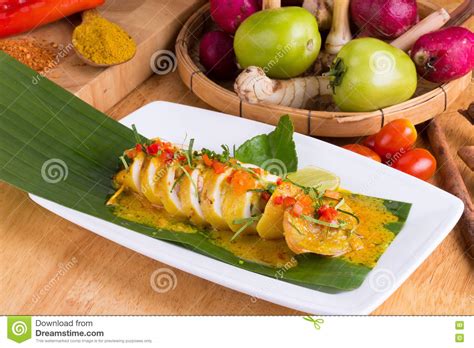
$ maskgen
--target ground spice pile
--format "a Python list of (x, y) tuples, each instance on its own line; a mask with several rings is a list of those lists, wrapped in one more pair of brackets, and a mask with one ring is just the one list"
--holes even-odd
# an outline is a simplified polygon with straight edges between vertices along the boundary
[(0, 49), (14, 58), (38, 72), (42, 72), (46, 69), (54, 65), (54, 63), (57, 45), (53, 43), (41, 42), (33, 38), (23, 38), (19, 39), (8, 39), (0, 40)]
[(83, 15), (83, 23), (74, 29), (72, 41), (76, 50), (86, 58), (98, 64), (116, 64), (124, 62), (130, 59), (134, 56), (136, 49), (136, 45), (133, 39), (122, 28), (100, 16), (96, 11), (86, 11)]

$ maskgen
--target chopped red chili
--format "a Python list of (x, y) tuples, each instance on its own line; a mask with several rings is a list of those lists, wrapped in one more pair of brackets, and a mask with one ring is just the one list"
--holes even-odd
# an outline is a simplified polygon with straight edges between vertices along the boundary
[(235, 173), (235, 171), (234, 171), (229, 175), (227, 176), (226, 181), (228, 184), (231, 184), (233, 177)]
[(206, 166), (211, 167), (213, 165), (213, 161), (209, 158), (207, 154), (204, 154), (202, 157), (203, 161)]
[(336, 209), (327, 205), (322, 205), (318, 210), (318, 215), (319, 219), (327, 222), (331, 222), (337, 217), (338, 213)]
[(212, 164), (212, 166), (216, 174), (220, 174), (224, 172), (226, 167), (224, 164), (218, 161), (214, 161)]
[(160, 158), (163, 162), (167, 163), (170, 163), (174, 158), (174, 151), (173, 151), (170, 149), (167, 148), (163, 150), (160, 156)]
[(273, 203), (276, 205), (280, 205), (282, 204), (284, 199), (283, 198), (282, 196), (277, 196), (273, 199)]
[(287, 208), (292, 206), (296, 203), (296, 199), (290, 196), (288, 196), (284, 198), (283, 203), (284, 207)]
[(154, 143), (150, 145), (147, 148), (147, 152), (149, 155), (153, 155), (157, 154), (157, 153), (159, 149), (159, 145), (156, 143)]

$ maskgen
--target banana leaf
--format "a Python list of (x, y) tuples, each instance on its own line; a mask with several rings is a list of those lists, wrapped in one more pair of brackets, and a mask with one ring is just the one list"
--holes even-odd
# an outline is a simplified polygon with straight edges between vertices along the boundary
[[(185, 234), (166, 230), (160, 230), (117, 218), (105, 204), (106, 199), (113, 191), (111, 180), (117, 168), (117, 159), (125, 149), (134, 146), (134, 134), (131, 130), (102, 113), (42, 76), (0, 51), (0, 179), (23, 190), (76, 210), (128, 228), (156, 239), (167, 241), (243, 269), (310, 288), (330, 292), (353, 289), (359, 287), (371, 268), (350, 263), (338, 258), (328, 258), (315, 255), (298, 256), (298, 266), (285, 271), (250, 262), (244, 262), (228, 251), (212, 243), (206, 233)], [(396, 201), (383, 201), (399, 219), (398, 223), (393, 223), (388, 228), (397, 233), (401, 229), (410, 209), (410, 204)]]

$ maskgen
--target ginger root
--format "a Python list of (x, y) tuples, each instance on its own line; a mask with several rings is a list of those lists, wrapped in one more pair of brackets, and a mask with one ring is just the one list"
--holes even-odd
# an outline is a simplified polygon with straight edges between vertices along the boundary
[[(304, 108), (318, 96), (332, 95), (329, 76), (306, 76), (283, 80), (270, 79), (261, 68), (252, 66), (243, 70), (237, 78), (234, 84), (234, 90), (243, 101), (254, 104), (261, 102), (297, 108)], [(336, 8), (333, 0), (304, 0), (304, 7), (316, 15), (319, 24), (321, 20), (317, 17), (324, 13), (332, 30), (333, 36), (327, 37), (330, 43), (326, 42), (326, 49), (320, 53), (315, 63), (313, 73), (318, 75), (329, 70), (337, 53), (344, 44), (349, 41), (351, 37), (348, 19), (349, 0), (338, 0)], [(391, 43), (394, 46), (407, 51), (422, 34), (439, 29), (449, 18), (449, 13), (442, 9), (427, 17)]]
[(273, 104), (298, 108), (305, 108), (308, 103), (317, 96), (326, 95), (331, 95), (332, 91), (329, 84), (330, 80), (329, 77), (315, 76), (300, 77), (291, 79), (283, 80), (269, 79), (261, 67), (250, 66), (242, 71), (237, 78), (234, 84), (234, 90), (241, 99), (249, 103), (255, 104), (263, 102)]

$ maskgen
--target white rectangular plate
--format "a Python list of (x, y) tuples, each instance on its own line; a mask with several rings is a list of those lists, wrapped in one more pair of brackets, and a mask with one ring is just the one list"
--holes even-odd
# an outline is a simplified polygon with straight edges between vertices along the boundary
[[(339, 175), (343, 187), (356, 193), (412, 203), (412, 208), (405, 226), (379, 261), (377, 265), (358, 289), (336, 294), (328, 294), (299, 286), (244, 270), (162, 241), (156, 240), (136, 232), (54, 203), (32, 195), (32, 199), (40, 205), (62, 217), (97, 234), (142, 254), (187, 272), (238, 291), (288, 307), (315, 314), (368, 314), (389, 297), (428, 256), (449, 233), (462, 214), (463, 204), (459, 199), (427, 183), (364, 157), (311, 137), (295, 134), (295, 139), (300, 168), (310, 165), (322, 167)], [(220, 151), (220, 144), (239, 145), (255, 135), (272, 131), (274, 127), (257, 122), (216, 112), (165, 102), (155, 102), (145, 106), (120, 121), (130, 127), (133, 123), (143, 135), (149, 137), (160, 137), (176, 143), (183, 143), (185, 139), (196, 138), (195, 148), (204, 147)]]

